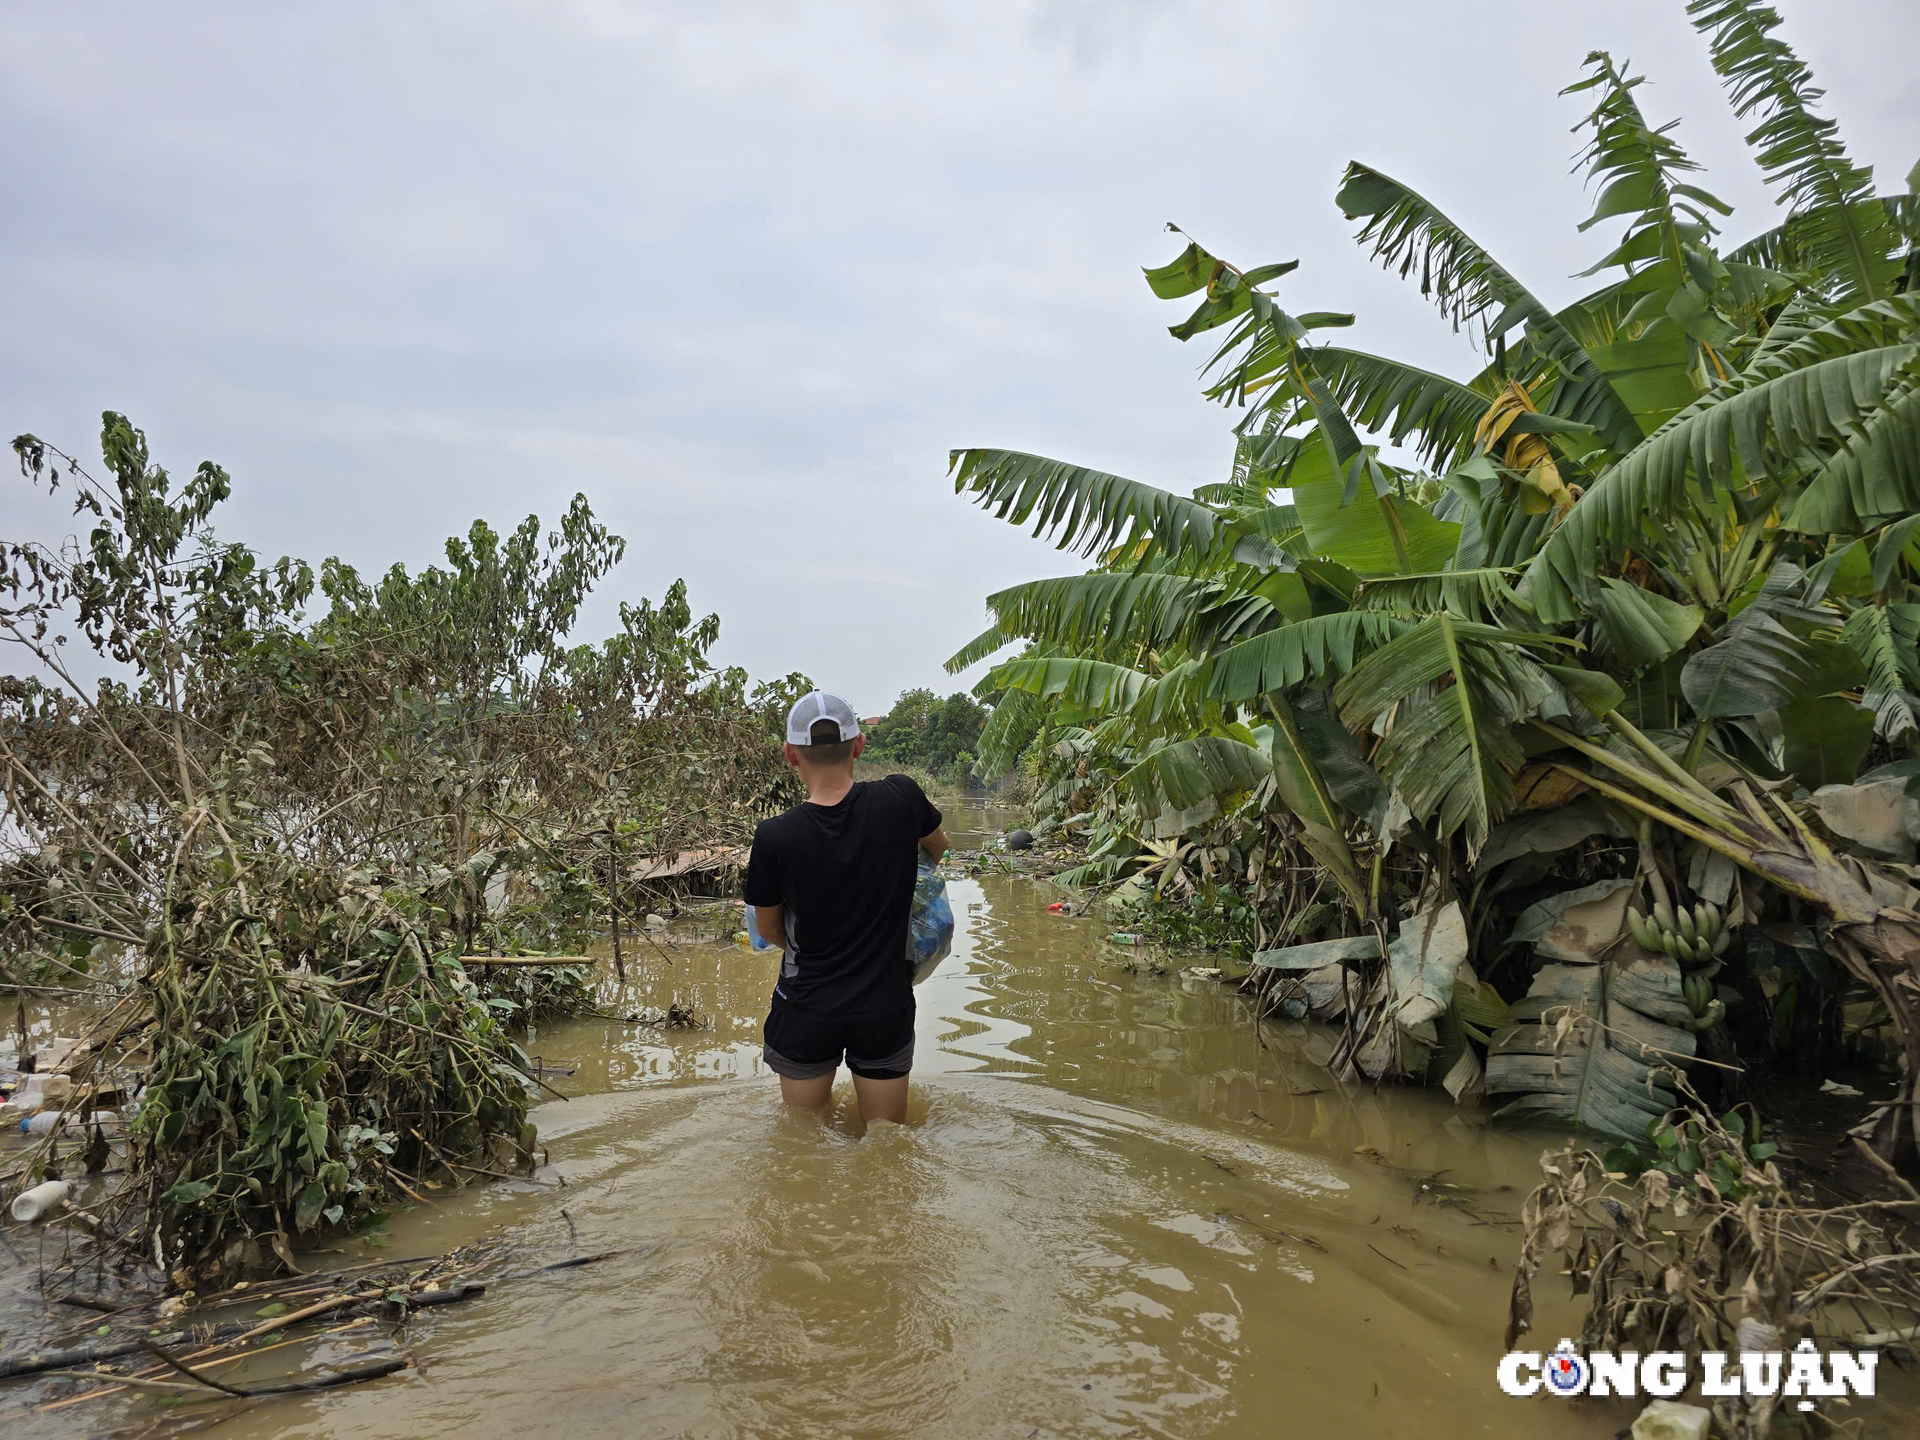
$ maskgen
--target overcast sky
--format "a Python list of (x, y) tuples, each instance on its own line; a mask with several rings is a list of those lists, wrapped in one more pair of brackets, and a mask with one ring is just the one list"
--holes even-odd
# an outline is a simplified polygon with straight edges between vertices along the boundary
[[(0, 361), (0, 422), (96, 460), (100, 411), (127, 412), (176, 476), (216, 458), (237, 482), (222, 532), (270, 554), (338, 555), (366, 571), (431, 562), (478, 515), (505, 529), (532, 511), (551, 521), (578, 490), (630, 545), (582, 625), (582, 639), (605, 634), (615, 605), (687, 578), (696, 610), (721, 612), (719, 659), (765, 677), (800, 668), (871, 714), (913, 684), (953, 689), (939, 662), (983, 626), (986, 592), (1081, 565), (955, 498), (944, 472), (951, 447), (995, 444), (1054, 455), (1182, 490), (1224, 475), (1233, 417), (1198, 396), (1199, 350), (1164, 333), (1188, 308), (1153, 300), (1138, 272), (1175, 254), (1170, 220), (1239, 265), (1300, 258), (1279, 292), (1288, 308), (1357, 310), (1353, 342), (1463, 374), (1473, 356), (1407, 285), (1371, 269), (1331, 201), (1345, 161), (1362, 158), (1427, 194), (1551, 302), (1569, 298), (1606, 241), (1574, 232), (1590, 203), (1570, 165), (1585, 97), (1555, 98), (1597, 47), (1649, 75), (1641, 103), (1710, 168), (1704, 183), (1737, 206), (1730, 237), (1764, 230), (1776, 216), (1679, 0), (1351, 0), (1346, 4), (1074, 0), (780, 4), (598, 0), (286, 6), (7, 1), (0, 9), (0, 276), (8, 336)], [(1919, 9), (1909, 0), (1779, 0), (1789, 37), (1814, 67), (1853, 154), (1896, 189), (1920, 152)], [(6, 534), (57, 540), (66, 515), (4, 480)]]

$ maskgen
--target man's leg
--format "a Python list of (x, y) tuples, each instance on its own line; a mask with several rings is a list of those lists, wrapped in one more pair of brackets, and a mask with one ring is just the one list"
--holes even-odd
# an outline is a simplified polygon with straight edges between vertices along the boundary
[(863, 1120), (868, 1123), (881, 1119), (903, 1123), (907, 1117), (908, 1075), (914, 1059), (915, 1011), (911, 1005), (891, 1015), (861, 1019), (848, 1035), (846, 1057)]
[(896, 1078), (877, 1079), (854, 1074), (853, 1084), (863, 1122), (870, 1124), (877, 1120), (887, 1120), (903, 1124), (907, 1116), (908, 1090), (908, 1076), (902, 1075)]
[[(783, 1102), (792, 1110), (818, 1114), (824, 1112), (829, 1105), (837, 1067), (821, 1076), (799, 1079), (784, 1075), (779, 1076)], [(856, 1081), (856, 1091), (862, 1082)]]
[(819, 1114), (827, 1110), (842, 1051), (833, 1027), (806, 1013), (794, 1011), (776, 994), (763, 1029), (763, 1063), (780, 1077), (782, 1100), (792, 1110)]

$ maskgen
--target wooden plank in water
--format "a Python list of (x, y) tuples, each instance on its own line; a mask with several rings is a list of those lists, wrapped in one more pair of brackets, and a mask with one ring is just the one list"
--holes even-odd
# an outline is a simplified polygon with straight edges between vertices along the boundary
[(556, 968), (566, 966), (597, 964), (597, 957), (585, 956), (541, 956), (513, 957), (482, 955), (463, 955), (458, 958), (463, 966), (511, 966)]
[(637, 882), (651, 881), (743, 867), (749, 854), (745, 847), (713, 846), (684, 851), (672, 857), (644, 857), (629, 869), (629, 878)]

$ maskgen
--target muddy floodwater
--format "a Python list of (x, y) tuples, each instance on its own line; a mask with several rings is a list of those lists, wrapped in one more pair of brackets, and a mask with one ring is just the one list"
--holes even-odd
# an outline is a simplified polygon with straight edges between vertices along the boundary
[[(1099, 922), (1047, 914), (1045, 885), (992, 875), (949, 883), (959, 928), (953, 955), (919, 991), (919, 1045), (910, 1122), (859, 1135), (843, 1073), (839, 1112), (825, 1125), (783, 1117), (758, 1044), (775, 958), (680, 935), (667, 963), (644, 947), (627, 1004), (690, 1005), (712, 1028), (665, 1032), (597, 1021), (543, 1026), (528, 1046), (544, 1063), (579, 1067), (534, 1114), (549, 1161), (528, 1181), (441, 1189), (322, 1263), (427, 1254), (490, 1235), (510, 1234), (543, 1259), (618, 1250), (597, 1264), (494, 1286), (481, 1300), (419, 1315), (408, 1332), (417, 1368), (354, 1388), (248, 1407), (210, 1428), (217, 1435), (838, 1437), (1613, 1436), (1634, 1409), (1503, 1397), (1494, 1384), (1522, 1195), (1533, 1182), (1544, 1137), (1483, 1129), (1442, 1096), (1401, 1087), (1343, 1093), (1311, 1061), (1312, 1027), (1271, 1027), (1263, 1049), (1242, 1000), (1215, 983), (1125, 971)], [(153, 1401), (113, 1399), (26, 1419), (14, 1434), (98, 1433), (160, 1414)], [(957, 845), (979, 844), (1008, 817), (967, 810), (949, 815)], [(1543, 1275), (1546, 1306), (1565, 1288)]]

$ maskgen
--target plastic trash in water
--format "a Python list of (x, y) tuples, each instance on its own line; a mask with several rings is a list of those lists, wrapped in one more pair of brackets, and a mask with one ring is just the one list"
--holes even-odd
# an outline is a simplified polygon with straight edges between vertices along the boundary
[(51, 1107), (57, 1109), (72, 1096), (73, 1084), (70, 1076), (63, 1074), (33, 1074), (10, 1096), (10, 1103), (19, 1114), (25, 1115)]
[(45, 1218), (69, 1198), (72, 1188), (70, 1182), (55, 1180), (45, 1182), (23, 1192), (12, 1201), (11, 1212), (13, 1220), (20, 1223), (32, 1223)]
[(918, 858), (915, 889), (910, 913), (906, 959), (911, 968), (915, 986), (924, 981), (950, 952), (955, 922), (945, 890), (945, 883), (936, 864), (922, 851)]
[(84, 1131), (90, 1126), (99, 1126), (110, 1130), (129, 1121), (137, 1111), (137, 1103), (130, 1109), (99, 1108), (86, 1115), (79, 1110), (63, 1110), (55, 1105), (19, 1119), (17, 1127), (22, 1133), (33, 1135), (45, 1134), (57, 1129), (75, 1128)]
[(1068, 902), (1064, 901), (1057, 901), (1049, 904), (1046, 908), (1047, 912), (1055, 914), (1065, 913), (1068, 909)]
[(1110, 943), (1123, 946), (1137, 946), (1145, 943), (1143, 937), (1135, 932), (1122, 932), (1113, 934), (1108, 937)]
[(38, 1096), (42, 1103), (64, 1102), (72, 1093), (73, 1083), (70, 1076), (62, 1073), (47, 1073), (36, 1072), (24, 1075), (12, 1089), (12, 1099), (14, 1103), (22, 1103), (27, 1097)]

